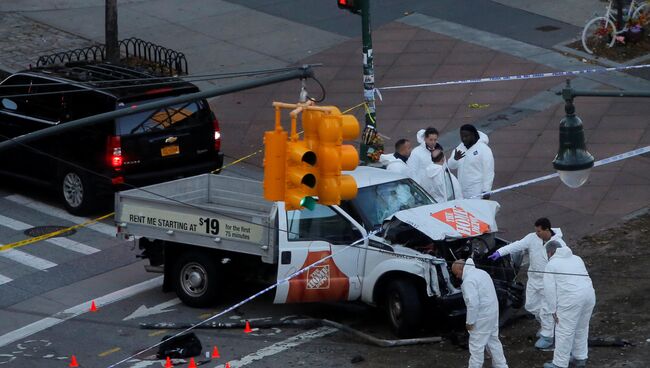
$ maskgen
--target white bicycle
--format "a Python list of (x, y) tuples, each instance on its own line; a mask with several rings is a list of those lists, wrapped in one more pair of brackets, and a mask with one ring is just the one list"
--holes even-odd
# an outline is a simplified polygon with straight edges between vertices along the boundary
[(612, 10), (612, 0), (610, 0), (604, 16), (599, 16), (592, 19), (587, 23), (583, 29), (582, 36), (582, 43), (584, 50), (591, 54), (597, 53), (600, 50), (612, 47), (616, 41), (616, 37), (626, 32), (633, 26), (638, 25), (646, 30), (646, 32), (650, 31), (648, 27), (650, 24), (650, 7), (646, 1), (632, 0), (623, 16), (623, 26), (617, 27), (615, 14)]

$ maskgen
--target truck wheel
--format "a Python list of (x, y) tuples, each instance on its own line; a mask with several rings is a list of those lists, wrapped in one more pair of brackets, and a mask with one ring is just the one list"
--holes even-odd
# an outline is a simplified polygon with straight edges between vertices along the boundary
[(215, 303), (218, 295), (219, 285), (218, 274), (216, 264), (213, 259), (209, 254), (202, 252), (190, 252), (181, 255), (174, 265), (173, 279), (177, 296), (187, 305), (193, 307), (206, 307)]
[(87, 175), (81, 171), (74, 168), (64, 168), (60, 170), (59, 192), (65, 207), (69, 213), (77, 215), (84, 215), (92, 211), (95, 207), (95, 198), (96, 194), (94, 189), (89, 180)]
[(421, 300), (415, 285), (407, 280), (400, 279), (392, 281), (387, 287), (385, 298), (385, 305), (391, 325), (394, 334), (401, 338), (406, 338), (415, 336), (423, 322), (422, 315), (422, 307)]

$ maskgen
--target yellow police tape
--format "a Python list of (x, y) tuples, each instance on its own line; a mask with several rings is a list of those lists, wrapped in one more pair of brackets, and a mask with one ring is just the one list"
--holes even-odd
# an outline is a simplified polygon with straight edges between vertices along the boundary
[(48, 239), (62, 234), (66, 232), (93, 224), (114, 215), (114, 212), (107, 214), (99, 217), (80, 224), (74, 225), (64, 229), (59, 230), (33, 238), (27, 239), (12, 243), (0, 246), (0, 251), (5, 251), (14, 248), (34, 243), (39, 241)]
[[(74, 225), (69, 227), (36, 237), (19, 241), (12, 243), (0, 246), (0, 251), (4, 251), (23, 246), (31, 244), (58, 236), (69, 231), (87, 226), (95, 223), (114, 215), (114, 211), (110, 213), (88, 221), (80, 224)], [(212, 173), (216, 173), (228, 167), (232, 166), (258, 154), (263, 152), (263, 148), (248, 155), (242, 157), (222, 167), (211, 172)], [(356, 105), (341, 112), (345, 114), (362, 106), (367, 106), (365, 102)], [(302, 131), (298, 133), (302, 135)]]

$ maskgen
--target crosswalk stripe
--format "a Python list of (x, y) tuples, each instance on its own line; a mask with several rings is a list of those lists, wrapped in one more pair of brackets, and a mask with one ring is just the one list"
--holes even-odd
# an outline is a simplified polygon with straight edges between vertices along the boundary
[(22, 231), (31, 228), (32, 226), (28, 224), (22, 222), (2, 215), (0, 215), (0, 225), (16, 230)]
[(11, 278), (4, 276), (0, 274), (0, 285), (13, 281)]
[(36, 269), (43, 270), (57, 266), (57, 264), (49, 261), (15, 249), (10, 249), (5, 251), (0, 252), (0, 256), (2, 256), (11, 260)]
[(70, 239), (59, 237), (54, 237), (45, 241), (51, 243), (63, 248), (80, 253), (88, 255), (99, 252), (100, 250), (96, 248), (74, 241)]
[[(3, 197), (8, 200), (20, 204), (48, 215), (53, 216), (78, 224), (86, 222), (90, 219), (81, 217), (70, 214), (64, 210), (57, 208), (53, 206), (38, 202), (21, 195), (16, 194)], [(113, 226), (98, 222), (87, 226), (86, 227), (95, 231), (114, 237), (116, 236), (116, 228)]]

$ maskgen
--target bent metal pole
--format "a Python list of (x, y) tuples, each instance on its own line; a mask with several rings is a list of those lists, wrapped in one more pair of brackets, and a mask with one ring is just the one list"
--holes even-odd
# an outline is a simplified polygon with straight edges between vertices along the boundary
[(117, 110), (67, 122), (43, 129), (7, 140), (0, 143), (0, 152), (18, 144), (26, 144), (34, 140), (56, 134), (82, 127), (88, 127), (104, 121), (113, 119), (146, 111), (155, 110), (168, 106), (200, 100), (206, 98), (218, 96), (290, 80), (308, 78), (314, 75), (312, 68), (308, 64), (288, 72), (251, 81), (240, 83), (226, 87), (215, 88), (203, 91), (165, 99), (154, 102), (144, 103), (132, 108)]

